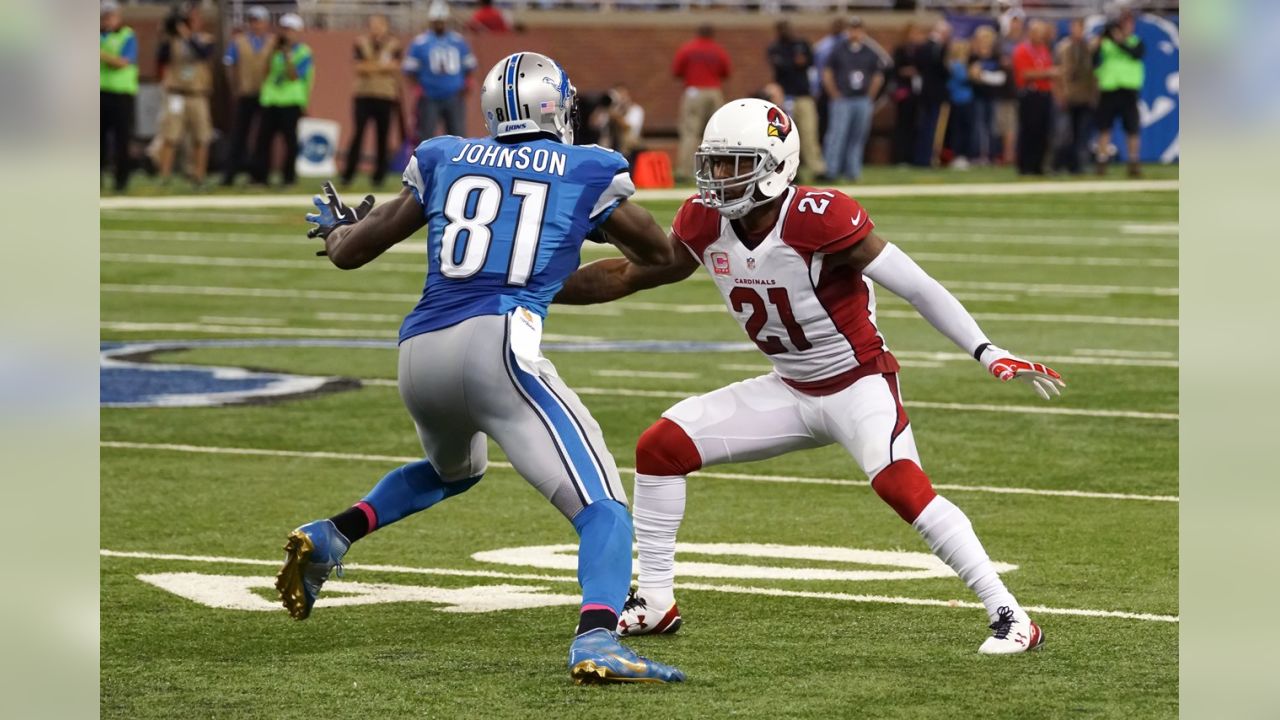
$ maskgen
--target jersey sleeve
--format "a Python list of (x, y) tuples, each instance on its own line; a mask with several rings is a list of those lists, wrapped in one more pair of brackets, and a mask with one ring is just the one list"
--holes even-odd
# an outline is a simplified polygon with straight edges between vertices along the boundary
[(875, 226), (864, 207), (857, 201), (838, 191), (803, 188), (797, 189), (797, 197), (788, 211), (789, 215), (784, 226), (784, 242), (803, 252), (829, 254), (841, 251), (853, 246), (867, 237)]
[(629, 172), (629, 163), (619, 154), (612, 151), (606, 151), (605, 158), (607, 158), (604, 173), (612, 172), (612, 176), (608, 180), (606, 186), (599, 196), (590, 213), (590, 222), (593, 229), (606, 221), (619, 204), (634, 195), (636, 189)]
[(442, 152), (443, 146), (457, 139), (453, 136), (438, 136), (421, 143), (413, 152), (402, 176), (402, 184), (411, 190), (419, 204), (425, 207), (429, 189), (429, 182), (434, 166)]
[(673, 220), (672, 233), (701, 264), (705, 248), (716, 241), (720, 233), (720, 217), (717, 211), (706, 207), (697, 196), (686, 199)]
[(828, 254), (847, 249), (864, 239), (871, 233), (875, 226), (865, 209), (859, 202), (842, 194), (838, 194), (824, 218), (820, 240), (825, 241), (816, 248), (817, 252)]

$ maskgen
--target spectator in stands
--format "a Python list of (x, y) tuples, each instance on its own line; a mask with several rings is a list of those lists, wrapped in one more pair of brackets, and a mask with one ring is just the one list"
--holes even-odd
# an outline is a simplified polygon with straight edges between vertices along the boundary
[(247, 9), (248, 31), (234, 32), (222, 61), (226, 68), (229, 86), (236, 99), (231, 137), (224, 163), (222, 186), (232, 186), (239, 171), (250, 169), (251, 159), (257, 153), (250, 153), (250, 141), (254, 123), (260, 123), (261, 110), (259, 96), (275, 41), (270, 32), (270, 13), (264, 6), (256, 5)]
[(282, 170), (283, 184), (287, 187), (295, 184), (298, 147), (298, 124), (309, 102), (310, 93), (314, 84), (315, 70), (310, 47), (300, 41), (300, 34), (304, 27), (303, 19), (295, 13), (287, 13), (279, 19), (280, 32), (276, 38), (260, 97), (262, 116), (257, 144), (258, 160), (254, 181), (264, 184), (268, 182), (274, 141), (277, 136), (283, 137), (285, 148)]
[(975, 157), (974, 116), (974, 99), (975, 93), (969, 71), (970, 43), (963, 40), (953, 40), (949, 47), (947, 64), (950, 75), (948, 83), (949, 108), (948, 132), (951, 139), (951, 149), (953, 153), (952, 168), (958, 170), (968, 169), (970, 158)]
[(926, 36), (922, 28), (913, 23), (908, 23), (904, 28), (901, 40), (893, 53), (893, 70), (894, 86), (891, 96), (896, 109), (892, 145), (892, 159), (895, 164), (907, 164), (913, 162), (921, 85), (920, 75), (916, 63), (916, 57), (919, 49), (925, 42)]
[(813, 64), (809, 72), (811, 93), (816, 99), (816, 104), (818, 115), (818, 131), (819, 137), (825, 137), (828, 127), (828, 106), (830, 99), (826, 94), (823, 79), (823, 72), (836, 45), (846, 43), (847, 21), (843, 18), (838, 17), (831, 21), (831, 32), (817, 41), (813, 48)]
[(389, 33), (388, 19), (383, 15), (370, 15), (368, 22), (369, 34), (358, 37), (355, 42), (354, 54), (356, 75), (356, 85), (354, 95), (354, 127), (342, 178), (345, 184), (351, 183), (360, 163), (365, 127), (371, 119), (374, 123), (376, 140), (375, 163), (371, 176), (374, 187), (381, 187), (388, 164), (389, 136), (392, 114), (396, 109), (399, 93), (402, 53), (399, 41)]
[(1029, 24), (1028, 38), (1014, 49), (1012, 60), (1019, 100), (1017, 153), (1018, 171), (1019, 175), (1043, 175), (1052, 119), (1051, 115), (1053, 102), (1051, 93), (1058, 71), (1054, 66), (1049, 44), (1052, 31), (1047, 22), (1034, 21)]
[(1001, 139), (1001, 158), (1004, 164), (1014, 164), (1017, 142), (1018, 114), (1018, 93), (1014, 78), (1012, 62), (1013, 51), (1025, 38), (1025, 17), (1021, 8), (1012, 8), (1001, 17), (1001, 34), (998, 53), (1001, 65), (1005, 73), (1006, 82), (997, 98), (995, 108), (995, 123), (997, 136)]
[(679, 140), (679, 156), (677, 160), (677, 177), (686, 181), (692, 176), (693, 155), (701, 139), (707, 120), (724, 103), (721, 85), (731, 72), (730, 58), (723, 47), (713, 39), (714, 30), (710, 24), (704, 24), (698, 28), (696, 37), (683, 44), (676, 52), (671, 69), (672, 75), (682, 80), (685, 87), (680, 109)]
[(881, 57), (866, 41), (866, 34), (860, 19), (854, 17), (849, 23), (847, 42), (836, 46), (824, 71), (824, 84), (830, 100), (828, 133), (824, 140), (825, 157), (828, 174), (832, 177), (856, 181), (860, 178), (866, 142), (870, 132), (875, 98), (884, 83), (884, 63)]
[(917, 48), (915, 63), (921, 82), (915, 143), (914, 164), (923, 167), (932, 167), (934, 160), (938, 124), (941, 108), (947, 99), (947, 83), (950, 77), (946, 62), (948, 45), (950, 41), (951, 27), (946, 21), (939, 21), (934, 26), (926, 42)]
[(774, 103), (784, 108), (795, 122), (801, 143), (801, 160), (803, 173), (808, 180), (826, 173), (818, 133), (818, 120), (817, 109), (811, 93), (808, 74), (813, 64), (813, 52), (808, 42), (794, 36), (790, 25), (786, 20), (776, 24), (777, 39), (767, 50), (767, 55), (773, 70), (774, 80), (783, 92), (783, 103)]
[(132, 138), (136, 95), (138, 90), (138, 44), (133, 29), (122, 24), (118, 3), (109, 0), (100, 6), (100, 170), (105, 171), (108, 165), (108, 147), (112, 150), (111, 157), (114, 163), (113, 186), (117, 193), (126, 189), (131, 167), (130, 144)]
[(973, 111), (974, 133), (974, 157), (980, 165), (1000, 159), (1002, 155), (1001, 145), (995, 140), (1000, 136), (996, 134), (995, 111), (997, 101), (1008, 79), (996, 50), (996, 33), (991, 27), (982, 26), (975, 30), (972, 40), (972, 53), (969, 60), (969, 74), (974, 93)]
[(1140, 118), (1137, 101), (1146, 76), (1143, 61), (1145, 48), (1141, 39), (1135, 34), (1136, 22), (1132, 13), (1126, 12), (1119, 20), (1107, 23), (1099, 40), (1095, 57), (1096, 73), (1100, 95), (1097, 118), (1099, 132), (1097, 173), (1105, 174), (1107, 163), (1111, 155), (1111, 135), (1115, 121), (1118, 117), (1127, 136), (1128, 173), (1130, 177), (1140, 177)]
[(1081, 174), (1084, 166), (1090, 127), (1095, 110), (1098, 88), (1093, 66), (1092, 49), (1085, 35), (1083, 19), (1071, 20), (1069, 35), (1058, 43), (1055, 52), (1056, 62), (1061, 71), (1058, 93), (1064, 116), (1064, 128), (1063, 139), (1055, 158), (1054, 169), (1064, 169), (1073, 174)]
[(197, 187), (203, 187), (208, 163), (208, 151), (213, 132), (209, 101), (212, 90), (211, 60), (214, 50), (213, 37), (203, 31), (203, 19), (197, 7), (180, 10), (166, 19), (165, 36), (159, 48), (159, 62), (164, 68), (165, 100), (160, 122), (162, 141), (158, 162), (161, 181), (167, 183), (171, 175), (177, 147), (189, 141), (192, 152), (190, 160), (191, 179)]
[(449, 9), (444, 2), (438, 0), (429, 7), (430, 28), (414, 39), (404, 58), (403, 71), (415, 79), (422, 91), (417, 106), (419, 139), (424, 140), (435, 136), (442, 120), (447, 134), (461, 136), (465, 134), (466, 91), (470, 73), (474, 71), (477, 61), (469, 45), (459, 34), (448, 29)]
[(478, 6), (468, 22), (467, 27), (473, 32), (481, 33), (485, 32), (500, 33), (510, 32), (513, 28), (513, 24), (508, 13), (495, 7), (492, 0), (479, 0)]

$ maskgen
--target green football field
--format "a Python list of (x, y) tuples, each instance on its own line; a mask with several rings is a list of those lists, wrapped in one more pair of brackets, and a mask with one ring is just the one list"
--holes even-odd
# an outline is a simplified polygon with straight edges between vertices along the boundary
[[(923, 461), (936, 486), (968, 514), (1008, 584), (1047, 633), (1043, 649), (1020, 657), (980, 657), (987, 619), (958, 578), (938, 571), (919, 536), (875, 496), (850, 458), (831, 447), (751, 464), (715, 467), (691, 477), (679, 560), (705, 568), (681, 574), (677, 591), (686, 626), (676, 635), (628, 640), (639, 651), (683, 668), (690, 680), (682, 686), (576, 687), (564, 667), (577, 601), (569, 524), (491, 450), (491, 470), (473, 490), (358, 542), (309, 621), (295, 622), (273, 604), (271, 584), (288, 530), (351, 505), (389, 470), (421, 451), (395, 387), (397, 324), (421, 291), (422, 239), (409, 241), (364, 269), (343, 273), (316, 256), (299, 220), (306, 207), (103, 209), (101, 216), (102, 338), (117, 374), (104, 373), (103, 399), (117, 397), (116, 376), (144, 391), (150, 362), (219, 367), (216, 378), (234, 387), (245, 367), (332, 379), (316, 393), (222, 407), (103, 407), (101, 422), (101, 710), (104, 717), (781, 718), (1174, 717), (1178, 708), (1178, 192), (1169, 191), (868, 197), (863, 200), (882, 235), (905, 249), (964, 302), (996, 343), (1059, 369), (1069, 385), (1062, 398), (1044, 403), (1027, 386), (999, 384), (894, 296), (879, 294), (879, 326), (903, 365), (902, 387)], [(702, 272), (685, 282), (596, 308), (552, 307), (543, 350), (599, 420), (629, 488), (637, 435), (679, 399), (769, 371), (767, 360), (749, 344)], [(643, 202), (666, 225), (678, 202)], [(609, 255), (607, 249), (587, 247), (583, 261)]]

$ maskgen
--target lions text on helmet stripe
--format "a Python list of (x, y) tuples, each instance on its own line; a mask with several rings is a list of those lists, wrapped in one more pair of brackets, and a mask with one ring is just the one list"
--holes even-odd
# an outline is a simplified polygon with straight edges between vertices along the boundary
[(576, 107), (576, 91), (563, 68), (550, 57), (535, 52), (519, 52), (501, 59), (484, 77), (481, 93), (482, 112), (490, 135), (500, 137), (529, 133), (546, 132), (571, 145), (573, 138), (573, 117)]
[[(702, 142), (695, 156), (695, 177), (700, 197), (705, 205), (716, 209), (722, 216), (732, 219), (742, 218), (755, 207), (779, 197), (793, 181), (798, 170), (800, 141), (792, 120), (782, 109), (767, 101), (756, 99), (741, 99), (729, 102), (714, 113), (707, 123)], [(725, 167), (732, 163), (733, 173), (728, 176), (716, 172), (716, 167)], [(744, 167), (745, 161), (751, 161), (750, 167)]]

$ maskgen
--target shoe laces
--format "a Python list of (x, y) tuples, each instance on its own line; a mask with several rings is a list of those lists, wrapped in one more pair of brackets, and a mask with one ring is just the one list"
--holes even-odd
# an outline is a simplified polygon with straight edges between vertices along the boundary
[(1002, 640), (1006, 639), (1016, 621), (1014, 612), (1008, 606), (1000, 606), (997, 611), (997, 619), (989, 627), (993, 632), (994, 639)]
[(637, 607), (647, 609), (647, 604), (646, 600), (637, 594), (637, 589), (633, 587), (629, 591), (629, 593), (623, 607), (624, 612), (631, 610)]

